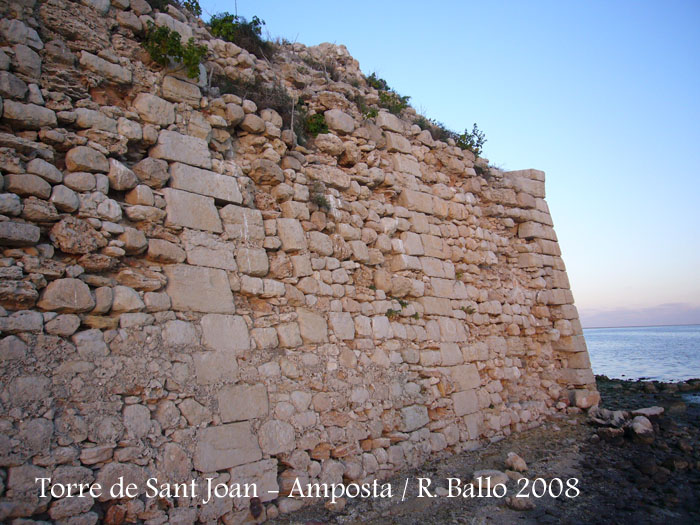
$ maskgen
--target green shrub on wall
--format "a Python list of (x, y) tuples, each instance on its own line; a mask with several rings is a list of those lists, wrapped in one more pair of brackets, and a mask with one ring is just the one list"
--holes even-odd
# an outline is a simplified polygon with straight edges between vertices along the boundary
[(195, 44), (194, 38), (190, 38), (186, 45), (182, 45), (180, 34), (172, 30), (165, 26), (156, 26), (151, 22), (149, 22), (146, 37), (142, 45), (148, 52), (152, 60), (164, 67), (168, 65), (171, 60), (182, 63), (185, 68), (189, 78), (197, 78), (199, 75), (199, 67), (203, 59), (207, 52), (207, 47), (203, 45), (199, 45)]
[[(402, 96), (392, 89), (385, 80), (377, 76), (375, 72), (365, 78), (369, 86), (379, 90), (379, 105), (392, 113), (397, 115), (404, 109), (408, 107), (408, 102), (411, 96)], [(365, 112), (361, 109), (363, 113)]]
[(482, 152), (482, 146), (486, 141), (484, 133), (478, 129), (478, 127), (475, 122), (471, 131), (467, 129), (460, 135), (459, 135), (455, 141), (460, 148), (471, 151), (476, 156), (480, 156)]
[(243, 17), (226, 12), (222, 12), (211, 17), (209, 24), (212, 35), (216, 37), (233, 43), (253, 54), (259, 58), (265, 58), (270, 56), (274, 53), (274, 48), (272, 44), (262, 39), (262, 27), (266, 23), (255, 15), (249, 22)]
[(471, 131), (466, 129), (461, 135), (449, 129), (443, 124), (435, 120), (427, 118), (423, 116), (418, 116), (414, 121), (421, 129), (430, 131), (433, 140), (441, 140), (447, 142), (450, 138), (454, 140), (456, 145), (462, 149), (471, 151), (476, 156), (481, 156), (483, 144), (487, 141), (484, 132), (479, 129), (475, 122)]
[(310, 135), (315, 136), (319, 134), (323, 134), (328, 133), (329, 129), (325, 120), (325, 116), (321, 113), (317, 113), (306, 118), (304, 124), (304, 131)]

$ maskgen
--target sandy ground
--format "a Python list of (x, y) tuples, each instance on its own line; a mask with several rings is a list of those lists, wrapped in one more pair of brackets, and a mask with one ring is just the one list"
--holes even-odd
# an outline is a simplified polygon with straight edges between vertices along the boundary
[[(651, 523), (700, 524), (700, 401), (700, 381), (686, 383), (678, 391), (678, 385), (597, 379), (603, 399), (602, 406), (614, 410), (661, 406), (665, 408), (664, 416), (651, 419), (654, 426), (653, 443), (643, 443), (628, 434), (612, 438), (590, 422), (586, 414), (571, 414), (553, 418), (538, 428), (512, 436), (474, 452), (463, 453), (444, 460), (430, 462), (415, 470), (405, 472), (390, 480), (395, 492), (394, 498), (350, 499), (341, 511), (331, 512), (319, 504), (279, 518), (275, 523), (300, 524), (340, 523), (407, 524), (441, 523), (490, 524), (528, 524)], [(530, 493), (530, 498), (512, 498), (521, 504), (528, 503), (533, 509), (513, 510), (505, 498), (491, 497), (474, 498), (448, 497), (448, 478), (460, 478), (464, 487), (476, 470), (495, 469), (504, 472), (507, 452), (516, 452), (527, 462), (528, 470), (523, 474), (531, 481), (522, 493)], [(542, 498), (534, 498), (533, 491), (539, 495), (546, 484), (557, 494), (559, 485), (555, 478), (561, 479), (566, 492), (568, 479), (577, 478), (578, 497), (551, 497), (547, 492)], [(431, 478), (433, 498), (418, 497), (418, 478)], [(506, 496), (514, 496), (526, 482), (508, 479)], [(407, 478), (409, 483), (404, 501), (401, 494)], [(533, 485), (537, 477), (545, 480)]]

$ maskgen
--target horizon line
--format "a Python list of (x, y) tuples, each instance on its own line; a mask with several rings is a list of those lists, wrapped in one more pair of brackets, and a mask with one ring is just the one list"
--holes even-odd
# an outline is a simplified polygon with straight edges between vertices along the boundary
[(690, 326), (700, 326), (700, 323), (681, 323), (677, 324), (671, 324), (637, 325), (609, 326), (604, 326), (586, 327), (582, 326), (582, 329), (594, 329), (617, 328), (636, 328), (659, 327), (667, 327)]

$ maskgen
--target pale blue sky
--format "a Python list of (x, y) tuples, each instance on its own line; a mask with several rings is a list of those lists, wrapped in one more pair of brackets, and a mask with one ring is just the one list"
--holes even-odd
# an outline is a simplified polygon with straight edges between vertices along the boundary
[[(700, 2), (592, 1), (367, 2), (259, 1), (238, 1), (238, 14), (263, 18), (270, 36), (313, 45), (323, 42), (345, 44), (367, 74), (375, 71), (400, 93), (412, 96), (411, 103), (418, 110), (460, 132), (476, 121), (488, 139), (483, 152), (492, 163), (508, 169), (537, 168), (547, 172), (547, 195), (577, 304), (585, 316), (607, 309), (639, 310), (669, 303), (700, 305)], [(233, 1), (203, 0), (204, 14), (235, 10)]]

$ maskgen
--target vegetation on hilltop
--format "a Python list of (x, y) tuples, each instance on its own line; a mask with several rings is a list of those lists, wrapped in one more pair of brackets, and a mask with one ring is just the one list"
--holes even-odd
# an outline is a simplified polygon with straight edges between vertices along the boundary
[[(237, 80), (219, 75), (210, 82), (223, 94), (230, 93), (252, 100), (258, 107), (274, 109), (281, 115), (285, 126), (294, 130), (300, 143), (306, 143), (306, 137), (326, 133), (328, 129), (322, 114), (308, 115), (305, 105), (295, 102), (281, 83), (264, 83), (259, 77), (254, 81)], [(266, 59), (274, 55), (275, 47), (273, 43), (262, 38), (262, 27), (266, 23), (255, 15), (250, 19), (226, 12), (213, 15), (207, 25), (213, 36), (235, 44), (259, 58)], [(157, 28), (150, 22), (143, 45), (156, 63), (166, 66), (171, 59), (182, 62), (191, 78), (197, 78), (200, 64), (206, 54), (206, 46), (196, 45), (193, 38), (183, 45), (178, 33), (162, 26)], [(413, 120), (421, 129), (429, 131), (434, 140), (451, 141), (457, 146), (480, 157), (486, 138), (475, 122), (471, 130), (467, 128), (461, 134), (449, 129), (442, 123), (419, 115)], [(378, 106), (398, 116), (406, 108), (411, 97), (400, 94), (389, 86), (388, 82), (373, 72), (365, 78), (367, 85), (378, 91)], [(194, 16), (201, 16), (202, 10), (198, 0), (147, 0), (151, 7), (162, 11), (173, 5), (186, 10)], [(340, 75), (333, 65), (327, 61), (322, 62), (306, 56), (303, 60), (309, 67), (323, 72), (328, 80), (341, 81)], [(362, 95), (356, 95), (354, 101), (364, 118), (375, 118), (378, 113), (378, 108), (369, 106)]]

